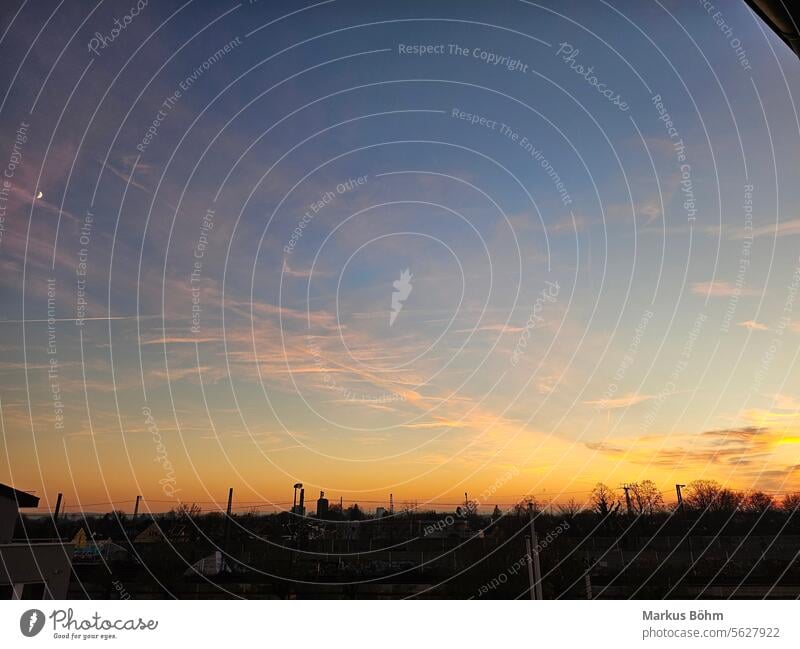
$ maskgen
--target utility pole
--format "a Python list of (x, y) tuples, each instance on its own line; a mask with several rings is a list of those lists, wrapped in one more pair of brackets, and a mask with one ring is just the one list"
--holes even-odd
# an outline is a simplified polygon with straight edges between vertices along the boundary
[(624, 491), (626, 502), (627, 511), (628, 515), (633, 515), (633, 509), (629, 491), (630, 487), (627, 483), (621, 486)]
[(591, 580), (591, 564), (590, 560), (587, 555), (584, 559), (585, 568), (584, 581), (587, 600), (593, 599), (592, 585)]
[(136, 499), (133, 513), (130, 525), (128, 525), (128, 541), (132, 544), (134, 533), (135, 535), (136, 524), (137, 516), (138, 518), (139, 507), (141, 499), (141, 495), (137, 495)]
[(682, 513), (684, 509), (683, 499), (681, 489), (687, 485), (683, 484), (676, 484), (677, 503), (677, 507), (678, 511)]
[(529, 548), (533, 565), (533, 570), (535, 579), (532, 585), (532, 598), (535, 592), (535, 599), (543, 600), (541, 580), (542, 580), (538, 546), (538, 539), (535, 527), (535, 515), (533, 503), (528, 503), (529, 522), (531, 533), (529, 541)]
[(531, 537), (526, 534), (525, 538), (528, 561), (527, 562), (527, 566), (529, 582), (529, 591), (531, 600), (536, 600), (535, 580), (533, 568), (533, 563), (531, 541)]
[(227, 561), (227, 556), (229, 536), (229, 528), (232, 509), (232, 505), (233, 487), (229, 488), (226, 515), (224, 526), (223, 547), (223, 555), (222, 559), (223, 571)]
[(54, 524), (58, 520), (61, 508), (63, 495), (61, 492), (58, 492), (57, 499), (55, 509), (53, 516)]

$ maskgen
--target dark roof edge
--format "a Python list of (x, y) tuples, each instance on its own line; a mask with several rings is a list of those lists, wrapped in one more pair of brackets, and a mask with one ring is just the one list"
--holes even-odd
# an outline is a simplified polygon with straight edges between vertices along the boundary
[(17, 506), (21, 508), (33, 508), (38, 507), (40, 498), (29, 493), (21, 491), (7, 485), (0, 483), (0, 498), (3, 498), (13, 500), (17, 502)]
[(794, 0), (745, 0), (746, 4), (793, 50), (798, 57), (800, 57), (800, 32), (798, 28), (800, 24), (800, 5)]

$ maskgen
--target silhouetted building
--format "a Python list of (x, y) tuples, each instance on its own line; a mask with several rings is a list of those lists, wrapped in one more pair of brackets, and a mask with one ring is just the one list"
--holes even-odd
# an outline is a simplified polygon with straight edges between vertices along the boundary
[(73, 545), (57, 539), (50, 541), (12, 540), (19, 513), (19, 508), (38, 508), (39, 498), (0, 483), (0, 599), (66, 599), (71, 573), (71, 562), (73, 551)]
[(324, 491), (320, 491), (320, 495), (317, 501), (317, 505), (316, 514), (318, 518), (327, 518), (329, 511), (329, 501), (324, 496)]

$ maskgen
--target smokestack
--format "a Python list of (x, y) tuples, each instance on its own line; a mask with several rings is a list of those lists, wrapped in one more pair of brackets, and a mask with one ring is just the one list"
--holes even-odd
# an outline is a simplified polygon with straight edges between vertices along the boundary
[(298, 512), (302, 517), (305, 513), (304, 506), (304, 488), (301, 488), (300, 490), (299, 507)]

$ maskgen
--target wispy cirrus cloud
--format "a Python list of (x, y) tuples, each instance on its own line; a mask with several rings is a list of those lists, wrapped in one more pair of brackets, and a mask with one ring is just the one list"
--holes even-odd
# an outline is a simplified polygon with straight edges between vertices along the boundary
[(691, 292), (697, 295), (715, 297), (750, 296), (759, 295), (758, 291), (742, 287), (738, 287), (726, 281), (709, 281), (705, 282), (696, 282), (691, 285)]
[(800, 411), (800, 401), (791, 395), (780, 393), (774, 395), (775, 407), (784, 410), (795, 410)]
[(595, 406), (605, 410), (625, 408), (653, 399), (655, 395), (648, 395), (631, 393), (627, 395), (614, 398), (593, 400), (584, 401), (584, 404)]
[(758, 322), (754, 320), (748, 320), (736, 324), (739, 326), (748, 329), (752, 331), (768, 331), (769, 328), (766, 324)]
[(741, 229), (735, 232), (733, 239), (745, 239), (772, 236), (780, 237), (800, 234), (800, 219), (791, 219), (786, 221), (770, 224), (747, 230)]

